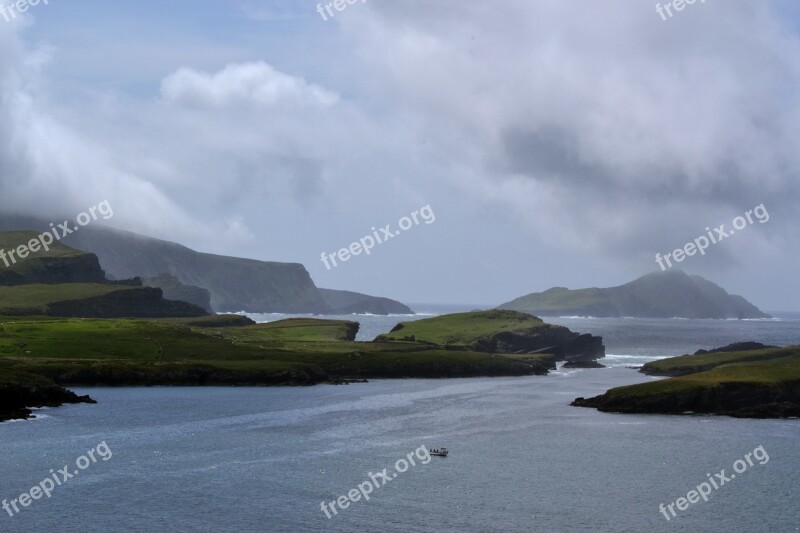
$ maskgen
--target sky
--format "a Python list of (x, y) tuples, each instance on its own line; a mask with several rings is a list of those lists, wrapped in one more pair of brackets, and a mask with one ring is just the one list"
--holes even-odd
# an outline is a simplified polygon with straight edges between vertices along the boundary
[[(177, 242), (200, 251), (305, 265), (318, 286), (359, 291), (411, 302), (492, 305), (554, 286), (574, 288), (618, 285), (660, 268), (655, 260), (724, 224), (728, 234), (734, 219), (757, 207), (769, 214), (675, 266), (706, 277), (768, 311), (800, 310), (798, 225), (800, 188), (800, 7), (790, 1), (708, 0), (661, 17), (654, 2), (639, 0), (509, 0), (486, 2), (447, 0), (358, 0), (330, 16), (315, 2), (300, 0), (220, 0), (111, 2), (95, 0), (49, 0), (6, 22), (0, 13), (0, 211), (41, 216), (59, 222), (107, 199), (115, 211), (109, 225)], [(396, 236), (329, 269), (321, 259), (388, 226)], [(426, 207), (432, 216), (398, 232), (399, 221)]]

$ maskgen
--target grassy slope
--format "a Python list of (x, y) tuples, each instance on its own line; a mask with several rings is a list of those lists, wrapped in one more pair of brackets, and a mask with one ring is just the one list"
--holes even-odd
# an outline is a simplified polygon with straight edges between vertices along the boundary
[(283, 320), (245, 328), (241, 331), (246, 332), (254, 338), (272, 341), (324, 341), (351, 340), (355, 335), (359, 326), (357, 322), (340, 321), (305, 318)]
[(421, 341), (433, 343), (439, 345), (458, 345), (465, 346), (470, 345), (480, 338), (500, 332), (509, 332), (524, 331), (545, 326), (544, 322), (536, 317), (512, 311), (491, 310), (487, 311), (445, 315), (412, 322), (402, 323), (400, 329), (396, 328), (394, 332), (378, 337), (382, 340), (405, 341), (412, 334), (417, 342)]
[[(32, 240), (37, 238), (39, 234), (32, 231), (17, 231), (15, 232), (0, 232), (0, 249), (8, 251), (16, 248), (21, 245), (26, 245)], [(79, 251), (64, 245), (58, 241), (54, 241), (49, 247), (49, 251), (44, 250), (43, 248), (34, 253), (30, 254), (27, 258), (40, 257), (74, 257), (86, 254), (85, 252)], [(22, 265), (27, 259), (21, 261), (16, 265)], [(1, 266), (5, 267), (4, 262)]]
[[(128, 286), (99, 284), (100, 283), (64, 283), (60, 284), (35, 284), (8, 286), (0, 285), (0, 315), (23, 314), (44, 314), (48, 304), (57, 302), (77, 300), (106, 295), (110, 293), (133, 288)], [(7, 268), (11, 270), (24, 274), (29, 270), (38, 267), (41, 259), (48, 258), (80, 257), (88, 254), (64, 245), (56, 241), (49, 246), (49, 250), (40, 249)], [(31, 231), (18, 231), (16, 232), (0, 232), (0, 250), (8, 251), (37, 237), (38, 233)], [(0, 268), (6, 268), (4, 263), (0, 260)]]
[[(663, 360), (648, 364), (651, 373), (678, 375), (669, 379), (611, 389), (605, 394), (583, 402), (577, 399), (576, 404), (599, 408), (604, 411), (665, 413), (691, 411), (744, 416), (779, 416), (773, 413), (789, 412), (794, 413), (800, 406), (800, 346), (785, 348), (698, 355), (688, 355)], [(776, 408), (777, 403), (783, 407)]]
[(466, 351), (453, 352), (410, 343), (368, 343), (339, 340), (351, 334), (353, 322), (305, 319), (289, 320), (278, 323), (228, 327), (223, 320), (220, 327), (196, 327), (193, 320), (100, 320), (88, 319), (4, 318), (0, 321), (0, 368), (13, 368), (48, 376), (65, 385), (209, 384), (216, 383), (249, 384), (310, 384), (331, 378), (368, 377), (440, 377), (494, 375), (524, 375), (545, 370), (533, 361), (521, 361)]
[(518, 310), (522, 311), (534, 309), (540, 312), (555, 312), (580, 308), (585, 308), (601, 304), (608, 304), (608, 299), (599, 288), (591, 288), (572, 290), (564, 288), (553, 288), (541, 293), (529, 294), (503, 304), (500, 308)]
[(724, 364), (757, 361), (764, 361), (792, 354), (797, 350), (793, 348), (753, 350), (741, 352), (728, 352), (697, 355), (685, 355), (661, 360), (648, 363), (642, 368), (642, 372), (649, 375), (672, 376), (678, 376), (707, 371)]
[(0, 286), (0, 314), (7, 315), (18, 313), (22, 314), (39, 313), (43, 314), (50, 303), (76, 300), (105, 295), (123, 290), (129, 290), (137, 287), (118, 285), (71, 283), (67, 284), (49, 285), (36, 284), (13, 286)]

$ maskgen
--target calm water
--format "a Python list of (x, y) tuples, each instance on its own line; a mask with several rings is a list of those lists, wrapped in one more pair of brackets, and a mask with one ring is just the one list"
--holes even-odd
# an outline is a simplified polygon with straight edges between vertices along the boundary
[[(709, 417), (677, 417), (604, 414), (567, 405), (574, 397), (596, 395), (614, 386), (653, 379), (619, 366), (607, 369), (558, 372), (546, 377), (444, 380), (383, 380), (365, 384), (300, 388), (223, 388), (79, 389), (99, 400), (99, 405), (79, 405), (41, 411), (39, 420), (0, 424), (0, 499), (14, 499), (51, 474), (105, 440), (113, 453), (111, 460), (97, 462), (12, 518), (0, 509), (0, 531), (543, 531), (800, 531), (800, 421), (764, 421)], [(685, 352), (738, 340), (757, 340), (781, 344), (800, 343), (798, 322), (661, 321), (557, 319), (572, 329), (604, 334), (609, 353), (647, 358)], [(447, 446), (452, 454), (415, 466), (329, 520), (321, 510), (319, 502), (335, 500), (386, 467), (393, 472), (395, 462), (421, 446)], [(723, 468), (729, 477), (733, 463), (761, 444), (771, 460), (755, 465), (669, 522), (659, 513), (659, 503), (671, 503)]]

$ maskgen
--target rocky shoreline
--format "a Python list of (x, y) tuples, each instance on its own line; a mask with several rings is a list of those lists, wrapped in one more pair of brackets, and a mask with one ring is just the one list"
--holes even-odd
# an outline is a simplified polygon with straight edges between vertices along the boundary
[(30, 409), (45, 407), (59, 407), (65, 404), (88, 403), (92, 404), (97, 402), (89, 396), (80, 396), (58, 385), (46, 377), (25, 372), (4, 370), (0, 383), (0, 422), (18, 419), (27, 419), (36, 418)]

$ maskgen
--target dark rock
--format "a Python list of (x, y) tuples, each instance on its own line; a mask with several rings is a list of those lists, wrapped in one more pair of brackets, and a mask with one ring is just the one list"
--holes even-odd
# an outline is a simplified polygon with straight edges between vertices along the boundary
[(606, 366), (596, 361), (590, 360), (567, 360), (562, 366), (562, 368), (576, 369), (581, 368), (606, 368)]
[(588, 334), (580, 334), (572, 332), (567, 327), (546, 324), (540, 327), (534, 328), (526, 332), (502, 332), (477, 340), (470, 348), (480, 351), (494, 353), (545, 353), (554, 355), (559, 360), (594, 360), (605, 356), (605, 348), (602, 342), (602, 338)]
[(90, 396), (78, 396), (74, 393), (58, 385), (47, 377), (26, 372), (3, 369), (3, 374), (0, 378), (0, 422), (9, 420), (34, 418), (30, 409), (45, 407), (58, 407), (64, 404), (89, 403), (97, 403)]
[(749, 383), (739, 383), (727, 382), (715, 387), (701, 387), (687, 389), (681, 392), (659, 393), (644, 395), (632, 395), (610, 392), (588, 399), (581, 397), (572, 402), (572, 406), (596, 408), (604, 412), (665, 414), (684, 414), (688, 413), (713, 414), (737, 417), (772, 418), (780, 418), (800, 416), (800, 383), (779, 387)]
[(73, 256), (57, 257), (40, 257), (32, 256), (19, 263), (11, 268), (4, 268), (0, 270), (0, 285), (52, 284), (71, 283), (107, 283), (105, 274), (100, 265), (97, 257), (93, 254), (77, 254)]

